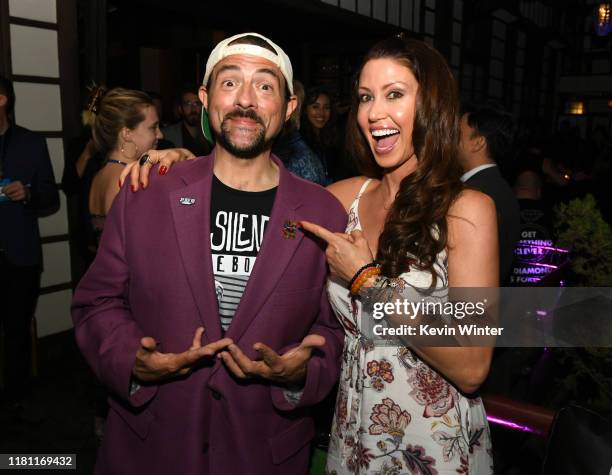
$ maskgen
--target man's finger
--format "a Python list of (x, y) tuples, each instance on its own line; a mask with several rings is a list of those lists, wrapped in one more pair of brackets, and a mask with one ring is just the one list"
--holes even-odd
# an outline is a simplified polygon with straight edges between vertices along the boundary
[(258, 375), (263, 376), (261, 364), (257, 364), (246, 356), (238, 346), (234, 344), (228, 346), (228, 348), (233, 359), (240, 368), (245, 374), (249, 376)]
[[(200, 346), (197, 348), (192, 348), (177, 355), (176, 356), (179, 368), (189, 367), (194, 365), (204, 358), (209, 358), (224, 348), (233, 343), (230, 338), (224, 338), (221, 340), (216, 341), (205, 346)], [(205, 330), (201, 327), (195, 332), (202, 334)]]
[(233, 340), (229, 338), (224, 338), (211, 343), (210, 343), (198, 349), (197, 351), (201, 358), (202, 357), (207, 356), (211, 356), (229, 346), (233, 344)]
[(280, 356), (276, 352), (266, 345), (262, 343), (257, 343), (254, 345), (254, 349), (259, 352), (263, 360), (273, 371), (277, 371), (281, 370), (284, 366)]
[(295, 347), (284, 354), (283, 353), (283, 358), (286, 358), (292, 356), (296, 353), (306, 351), (309, 356), (314, 348), (323, 346), (325, 343), (325, 338), (319, 335), (312, 334), (306, 336), (302, 341), (300, 345)]
[(305, 337), (302, 341), (300, 345), (301, 349), (308, 349), (312, 350), (312, 349), (324, 346), (326, 341), (324, 337), (320, 335), (314, 334), (310, 334)]
[(214, 356), (219, 351), (233, 343), (232, 339), (226, 338), (198, 348), (193, 348), (174, 356), (176, 356), (179, 367), (182, 368), (194, 365), (204, 358), (208, 358)]
[(204, 355), (199, 354), (199, 349), (194, 350), (188, 350), (181, 353), (172, 355), (177, 371), (195, 365)]
[(335, 234), (324, 227), (317, 224), (304, 220), (299, 222), (302, 228), (327, 242), (329, 244), (336, 242), (339, 238)]
[(247, 377), (245, 373), (242, 370), (237, 364), (229, 352), (224, 351), (218, 355), (222, 360), (230, 372), (236, 376), (241, 379), (246, 379)]
[(189, 366), (183, 368), (177, 372), (178, 375), (183, 376), (190, 374), (193, 370), (190, 366)]
[(151, 337), (144, 337), (140, 340), (141, 348), (146, 351), (151, 352), (155, 351), (157, 348), (157, 343), (155, 339)]
[(196, 349), (201, 347), (202, 346), (201, 342), (202, 336), (204, 332), (204, 328), (199, 326), (196, 330), (192, 343), (191, 349)]

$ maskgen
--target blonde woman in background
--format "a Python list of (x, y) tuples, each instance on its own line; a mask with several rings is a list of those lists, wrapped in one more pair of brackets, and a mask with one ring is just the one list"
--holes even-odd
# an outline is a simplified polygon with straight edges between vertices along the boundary
[(146, 93), (139, 91), (116, 88), (111, 90), (101, 99), (92, 129), (95, 149), (105, 157), (105, 165), (97, 174), (93, 181), (89, 196), (89, 208), (94, 229), (101, 232), (105, 218), (119, 189), (119, 180), (123, 167), (138, 160), (143, 153), (156, 147), (157, 141), (164, 137), (159, 128), (159, 119), (152, 100)]

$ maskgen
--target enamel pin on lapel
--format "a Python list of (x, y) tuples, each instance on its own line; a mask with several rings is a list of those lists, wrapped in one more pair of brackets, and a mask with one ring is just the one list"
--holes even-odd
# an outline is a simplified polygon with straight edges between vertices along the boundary
[(195, 202), (195, 198), (185, 197), (181, 197), (179, 201), (181, 205), (193, 205)]
[(284, 224), (282, 230), (283, 238), (286, 239), (295, 239), (296, 235), (297, 226), (298, 226), (296, 221), (287, 220)]

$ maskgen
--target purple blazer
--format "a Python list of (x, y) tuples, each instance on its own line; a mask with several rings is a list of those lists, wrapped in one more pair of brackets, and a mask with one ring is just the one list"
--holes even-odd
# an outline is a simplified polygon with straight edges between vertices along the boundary
[[(204, 341), (209, 342), (222, 338), (213, 279), (210, 246), (210, 196), (214, 155), (178, 164), (163, 178), (153, 177), (147, 190), (133, 193), (124, 185), (108, 216), (97, 257), (75, 292), (72, 313), (78, 345), (97, 376), (111, 392), (109, 416), (96, 467), (96, 474), (176, 474), (185, 475), (306, 474), (314, 427), (309, 408), (327, 395), (338, 378), (344, 335), (328, 304), (325, 288), (327, 269), (323, 243), (298, 230), (295, 239), (286, 239), (281, 230), (287, 220), (311, 220), (335, 231), (344, 231), (347, 215), (338, 201), (324, 188), (291, 175), (277, 158), (273, 158), (280, 168), (280, 181), (264, 240), (242, 299), (226, 336), (233, 339), (252, 360), (258, 357), (252, 345), (260, 340), (281, 353), (297, 345), (310, 332), (324, 336), (327, 344), (310, 359), (303, 396), (295, 407), (286, 401), (282, 388), (263, 380), (238, 380), (216, 359), (182, 379), (143, 387), (130, 397), (130, 378), (141, 336), (152, 336), (159, 342), (161, 352), (182, 352), (189, 348), (197, 326), (205, 326)], [(184, 197), (195, 199), (192, 205), (180, 204)]]

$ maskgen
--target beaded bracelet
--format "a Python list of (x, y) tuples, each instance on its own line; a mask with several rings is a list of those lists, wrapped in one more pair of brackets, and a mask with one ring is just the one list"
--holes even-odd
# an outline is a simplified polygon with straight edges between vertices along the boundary
[(380, 267), (376, 265), (375, 267), (368, 267), (360, 272), (357, 278), (354, 282), (350, 288), (351, 295), (357, 295), (360, 291), (364, 284), (372, 277), (380, 275)]
[(373, 261), (366, 264), (357, 270), (356, 272), (352, 278), (349, 282), (348, 287), (350, 289), (363, 271), (369, 268), (373, 268), (378, 266), (375, 261)]

